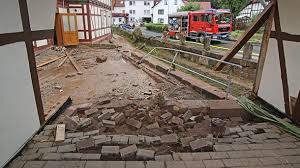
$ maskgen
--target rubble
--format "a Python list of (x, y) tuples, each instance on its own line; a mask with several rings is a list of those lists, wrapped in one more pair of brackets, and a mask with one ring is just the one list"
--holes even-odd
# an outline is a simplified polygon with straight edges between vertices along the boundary
[(194, 141), (192, 141), (190, 142), (190, 146), (193, 152), (194, 151), (210, 151), (213, 145), (212, 142), (205, 139), (198, 139)]
[(64, 121), (64, 122), (66, 126), (66, 128), (67, 130), (76, 131), (78, 126), (78, 122), (76, 121), (72, 118), (68, 116), (65, 116)]
[(211, 131), (214, 137), (219, 138), (219, 137), (223, 137), (225, 133), (226, 127), (225, 128), (226, 122), (221, 119), (217, 118), (212, 118), (211, 123)]
[(88, 139), (84, 139), (77, 142), (76, 144), (78, 151), (82, 150), (83, 149), (87, 149), (91, 148), (95, 146), (95, 140), (91, 138), (86, 138)]
[(134, 119), (127, 119), (126, 124), (127, 124), (138, 129), (142, 127), (142, 122), (138, 121)]
[(106, 120), (107, 120), (111, 118), (111, 113), (107, 112), (103, 113), (102, 111), (102, 114), (101, 114), (97, 117), (99, 121)]
[(107, 57), (105, 56), (97, 56), (96, 61), (98, 63), (103, 63), (107, 61)]
[(130, 157), (135, 156), (136, 153), (138, 149), (136, 145), (133, 145), (120, 149), (120, 154), (122, 158), (126, 158)]
[(119, 147), (120, 146), (102, 146), (101, 155), (106, 156), (119, 156), (119, 150), (120, 152)]
[(161, 118), (164, 120), (167, 120), (171, 118), (173, 116), (172, 113), (168, 112), (166, 114), (165, 112), (162, 116), (161, 114)]
[(160, 128), (159, 124), (156, 122), (154, 123), (153, 123), (145, 127), (149, 130), (154, 129), (156, 129)]
[(154, 159), (154, 157), (155, 151), (152, 150), (138, 149), (136, 156), (137, 156), (137, 159), (145, 160), (149, 160)]
[(184, 122), (183, 121), (183, 120), (178, 117), (174, 116), (173, 116), (171, 120), (172, 123), (177, 125), (181, 125), (182, 126)]
[(193, 116), (193, 114), (191, 110), (187, 110), (182, 117), (185, 123), (186, 122)]
[(163, 143), (172, 144), (176, 144), (178, 142), (178, 138), (177, 134), (167, 134), (169, 135), (165, 135), (161, 136), (161, 142)]
[(79, 127), (83, 128), (88, 126), (92, 124), (92, 122), (91, 118), (84, 118), (80, 119), (80, 122), (78, 124)]

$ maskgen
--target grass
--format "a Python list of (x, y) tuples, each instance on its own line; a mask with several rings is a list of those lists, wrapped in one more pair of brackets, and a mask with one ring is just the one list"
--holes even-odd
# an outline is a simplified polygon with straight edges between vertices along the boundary
[[(232, 32), (231, 31), (230, 38), (232, 40), (237, 40), (242, 36), (245, 31), (243, 30), (236, 30)], [(254, 34), (253, 36), (249, 41), (249, 42), (256, 43), (261, 43), (261, 38), (262, 40), (263, 33), (257, 32), (259, 33)]]

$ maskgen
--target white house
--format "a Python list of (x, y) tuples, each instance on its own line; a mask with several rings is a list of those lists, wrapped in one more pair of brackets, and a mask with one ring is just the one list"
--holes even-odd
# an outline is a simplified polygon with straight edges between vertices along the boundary
[[(154, 4), (154, 0), (116, 0), (115, 4), (114, 5), (113, 13), (118, 14), (122, 13), (125, 14), (125, 13), (128, 14), (128, 22), (136, 23), (145, 22), (151, 22), (152, 20), (151, 9)], [(114, 24), (118, 24), (118, 23), (123, 20), (119, 17), (118, 18), (114, 18)]]
[[(241, 18), (251, 18), (258, 15), (260, 13), (264, 10), (264, 8), (262, 4), (258, 1), (257, 0), (253, 0), (251, 1), (250, 1), (246, 7), (240, 12), (236, 18), (238, 19)], [(266, 1), (267, 5), (269, 2), (270, 1)]]
[(113, 6), (113, 10), (112, 15), (113, 19), (112, 22), (113, 20), (113, 25), (119, 25), (125, 23), (127, 23), (128, 19), (128, 13), (125, 12), (125, 0), (115, 0)]
[(153, 23), (159, 23), (168, 24), (168, 16), (169, 14), (177, 12), (180, 7), (184, 5), (184, 1), (182, 0), (160, 0), (157, 4), (152, 7), (152, 11)]

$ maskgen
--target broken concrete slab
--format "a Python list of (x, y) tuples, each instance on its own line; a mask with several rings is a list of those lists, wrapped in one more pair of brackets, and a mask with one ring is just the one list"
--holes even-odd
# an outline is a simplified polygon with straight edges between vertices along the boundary
[(130, 145), (130, 146), (120, 149), (120, 154), (122, 158), (126, 158), (135, 156), (136, 153), (138, 149), (136, 145)]
[(142, 126), (142, 122), (139, 121), (131, 118), (129, 119), (127, 119), (126, 124), (127, 124), (138, 129), (140, 129)]

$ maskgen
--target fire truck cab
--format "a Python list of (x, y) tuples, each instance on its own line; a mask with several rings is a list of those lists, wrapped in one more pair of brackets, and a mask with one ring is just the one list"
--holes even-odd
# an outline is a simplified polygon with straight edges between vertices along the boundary
[(169, 15), (169, 35), (174, 38), (179, 39), (179, 34), (184, 32), (187, 38), (199, 40), (201, 42), (203, 42), (206, 36), (210, 36), (212, 40), (225, 39), (229, 37), (230, 32), (232, 32), (232, 19), (230, 10), (220, 9), (211, 9), (207, 10), (204, 10), (188, 12), (177, 12)]

